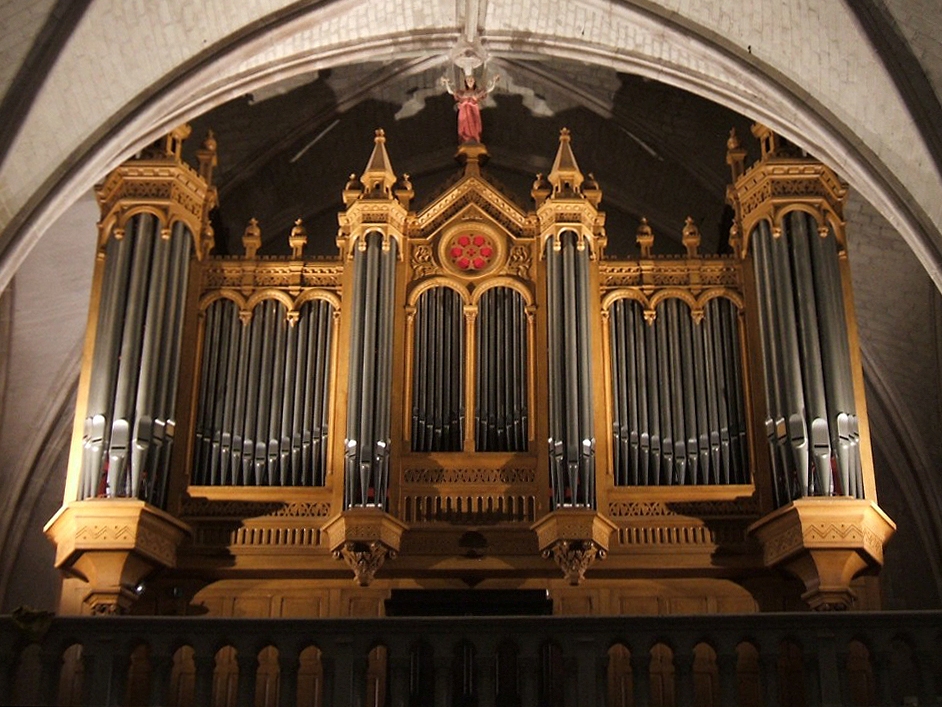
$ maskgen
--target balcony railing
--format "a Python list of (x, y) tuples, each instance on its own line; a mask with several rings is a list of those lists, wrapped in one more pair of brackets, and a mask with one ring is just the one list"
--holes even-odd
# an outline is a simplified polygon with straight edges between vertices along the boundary
[(597, 707), (777, 705), (942, 705), (942, 612), (858, 613), (823, 613), (647, 617), (500, 617), (346, 619), (226, 619), (212, 618), (64, 617), (28, 622), (0, 617), (0, 704), (97, 705), (240, 705), (342, 707), (506, 707)]

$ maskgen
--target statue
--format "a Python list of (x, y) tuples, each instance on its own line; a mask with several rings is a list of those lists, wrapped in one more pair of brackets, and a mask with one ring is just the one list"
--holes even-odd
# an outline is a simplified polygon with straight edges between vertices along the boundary
[(459, 140), (463, 143), (471, 142), (480, 143), (481, 139), (482, 125), (480, 113), (480, 104), (494, 88), (499, 79), (499, 75), (494, 77), (483, 90), (476, 87), (475, 77), (471, 74), (466, 74), (464, 78), (464, 88), (455, 90), (450, 80), (443, 76), (441, 82), (456, 101), (458, 133)]

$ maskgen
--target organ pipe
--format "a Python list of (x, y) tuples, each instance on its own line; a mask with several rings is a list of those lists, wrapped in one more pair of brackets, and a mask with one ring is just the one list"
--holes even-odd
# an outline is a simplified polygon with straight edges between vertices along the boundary
[(422, 293), (416, 305), (416, 323), (417, 333), (414, 344), (414, 356), (412, 426), (413, 432), (412, 449), (419, 452), (442, 451), (460, 451), (463, 444), (463, 423), (465, 333), (463, 303), (457, 292), (447, 287), (435, 287)]
[(365, 238), (365, 250), (357, 250), (354, 257), (353, 330), (350, 353), (351, 365), (345, 457), (345, 507), (364, 506), (385, 507), (388, 476), (392, 342), (391, 318), (393, 314), (397, 244), (393, 239), (384, 245), (381, 234), (371, 233)]
[(317, 298), (302, 305), (295, 324), (290, 324), (284, 304), (267, 298), (257, 304), (250, 317), (242, 317), (235, 302), (224, 298), (211, 303), (206, 311), (193, 481), (199, 485), (311, 486), (324, 484), (328, 427), (328, 381), (332, 367), (332, 343), (333, 305)]
[(154, 214), (142, 213), (130, 217), (122, 238), (111, 238), (106, 247), (106, 260), (85, 427), (80, 491), (82, 499), (98, 496), (131, 496), (159, 505), (164, 503), (169, 469), (182, 316), (192, 236), (181, 222), (166, 230)]
[(589, 358), (591, 354), (588, 315), (588, 248), (577, 246), (576, 233), (564, 231), (557, 242), (546, 248), (550, 374), (550, 451), (554, 506), (594, 507), (595, 442), (592, 418), (592, 384)]
[(480, 297), (477, 336), (476, 340), (479, 354), (475, 383), (476, 417), (477, 422), (475, 447), (477, 451), (526, 451), (528, 434), (528, 334), (524, 299), (519, 293), (509, 287), (492, 287)]
[[(858, 443), (857, 420), (853, 400), (848, 341), (835, 237), (829, 228), (820, 227), (816, 218), (805, 211), (792, 210), (782, 217), (781, 237), (774, 238), (766, 221), (760, 221), (752, 235), (759, 304), (769, 415), (770, 443), (777, 503), (781, 505), (801, 496), (849, 495), (863, 498), (862, 476)], [(783, 424), (772, 420), (786, 421), (790, 455), (784, 455)]]
[(723, 298), (711, 299), (704, 307), (702, 321), (697, 320), (687, 305), (677, 299), (666, 299), (655, 307), (653, 322), (647, 324), (640, 302), (620, 297), (609, 306), (611, 364), (613, 393), (613, 468), (616, 485), (630, 486), (728, 484), (748, 484), (744, 439), (746, 426), (742, 396), (738, 311), (733, 303)]

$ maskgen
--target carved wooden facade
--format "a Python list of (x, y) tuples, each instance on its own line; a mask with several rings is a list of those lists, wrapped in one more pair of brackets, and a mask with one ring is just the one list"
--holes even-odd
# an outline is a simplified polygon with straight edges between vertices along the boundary
[[(290, 616), (382, 615), (392, 589), (546, 589), (558, 614), (703, 613), (795, 607), (800, 592), (776, 570), (783, 567), (804, 582), (804, 599), (814, 607), (873, 606), (877, 600), (854, 577), (878, 566), (893, 523), (877, 508), (841, 220), (844, 188), (831, 171), (757, 127), (763, 158), (748, 170), (736, 138), (730, 138), (731, 200), (737, 214), (730, 255), (703, 255), (692, 219), (682, 228), (683, 256), (655, 256), (651, 228), (641, 222), (638, 260), (607, 259), (601, 189), (579, 169), (565, 130), (551, 172), (533, 182), (533, 208), (525, 211), (486, 178), (484, 145), (459, 147), (460, 177), (419, 211), (409, 178), (394, 173), (379, 130), (365, 171), (345, 184), (336, 259), (305, 259), (306, 231), (299, 220), (289, 235), (290, 257), (260, 256), (261, 232), (254, 221), (245, 229), (243, 256), (211, 256), (214, 142), (206, 143), (198, 175), (182, 163), (175, 145), (119, 168), (101, 187), (102, 235), (66, 503), (47, 530), (60, 547), (57, 563), (67, 575), (62, 610), (175, 613), (196, 607), (215, 615)], [(95, 534), (87, 523), (115, 500), (114, 528), (163, 527), (171, 550), (156, 556), (110, 532)], [(158, 284), (144, 276), (156, 267), (170, 274)], [(141, 189), (139, 173), (167, 188)]]

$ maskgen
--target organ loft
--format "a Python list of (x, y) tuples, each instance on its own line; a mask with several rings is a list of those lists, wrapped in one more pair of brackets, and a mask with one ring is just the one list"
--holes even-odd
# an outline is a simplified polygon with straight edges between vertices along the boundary
[(287, 235), (290, 255), (263, 255), (260, 223), (246, 225), (241, 255), (214, 255), (216, 141), (207, 138), (192, 168), (181, 157), (189, 129), (181, 127), (113, 171), (96, 189), (102, 218), (64, 505), (47, 526), (64, 579), (60, 613), (280, 617), (418, 615), (447, 605), (456, 614), (501, 610), (564, 615), (692, 614), (880, 607), (876, 573), (895, 525), (877, 506), (842, 214), (846, 188), (831, 170), (760, 125), (754, 126), (760, 157), (751, 165), (735, 133), (728, 139), (729, 203), (735, 214), (727, 254), (703, 254), (695, 221), (678, 224), (685, 253), (657, 255), (657, 235), (642, 219), (634, 259), (609, 258), (601, 186), (577, 163), (576, 137), (563, 129), (550, 173), (536, 176), (526, 209), (487, 177), (487, 147), (473, 140), (459, 146), (455, 176), (435, 197), (415, 194), (408, 175), (394, 171), (382, 129), (360, 147), (367, 166), (342, 185), (335, 257), (306, 257), (307, 232), (300, 219)]

